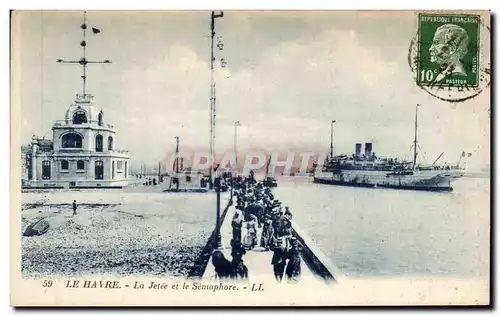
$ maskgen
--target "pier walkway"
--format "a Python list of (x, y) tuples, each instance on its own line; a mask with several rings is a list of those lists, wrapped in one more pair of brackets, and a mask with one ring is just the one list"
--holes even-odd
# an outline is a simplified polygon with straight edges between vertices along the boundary
[[(243, 258), (243, 260), (248, 269), (249, 282), (258, 282), (266, 284), (271, 284), (276, 283), (271, 262), (273, 255), (273, 251), (263, 251), (263, 247), (257, 246), (253, 249), (247, 251)], [(338, 282), (338, 275), (334, 275), (334, 279), (328, 280), (320, 276), (315, 275), (309, 266), (306, 261), (311, 262), (311, 259), (307, 260), (301, 255), (301, 277), (298, 284), (315, 286), (313, 288), (319, 290), (328, 287), (330, 282)], [(230, 242), (232, 238), (232, 232), (231, 221), (235, 212), (234, 206), (230, 206), (224, 220), (221, 224), (221, 247), (226, 258), (231, 261), (231, 249)], [(202, 280), (207, 282), (216, 281), (216, 272), (210, 258), (203, 275)], [(260, 244), (260, 238), (263, 230), (259, 227), (257, 235), (258, 244)], [(246, 234), (245, 224), (243, 225), (242, 236)], [(285, 278), (282, 283), (286, 283)]]

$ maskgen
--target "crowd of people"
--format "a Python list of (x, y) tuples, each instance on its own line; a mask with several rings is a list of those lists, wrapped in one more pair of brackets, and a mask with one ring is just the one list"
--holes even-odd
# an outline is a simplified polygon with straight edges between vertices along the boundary
[(233, 196), (236, 200), (235, 207), (235, 213), (231, 221), (232, 231), (231, 250), (232, 261), (226, 260), (220, 250), (215, 250), (212, 258), (216, 271), (220, 278), (243, 279), (248, 279), (248, 270), (243, 260), (245, 254), (249, 251), (274, 251), (271, 262), (275, 278), (279, 282), (285, 280), (290, 283), (295, 283), (300, 280), (301, 272), (301, 260), (300, 256), (301, 246), (297, 239), (293, 236), (292, 223), (292, 214), (290, 209), (273, 196), (271, 189), (255, 179), (253, 173), (248, 177), (237, 177), (232, 179), (231, 184), (233, 192)]
[[(164, 177), (162, 174), (159, 178), (159, 180), (158, 182), (156, 177), (146, 177), (144, 174), (144, 181), (142, 184), (146, 186), (155, 186), (164, 181)], [(139, 179), (143, 179), (143, 175), (137, 174), (136, 173), (136, 178)]]

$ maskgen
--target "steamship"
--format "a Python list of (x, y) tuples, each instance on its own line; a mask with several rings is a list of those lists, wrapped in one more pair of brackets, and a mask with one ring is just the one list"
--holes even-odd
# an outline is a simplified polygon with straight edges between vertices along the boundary
[(415, 116), (415, 138), (413, 144), (413, 161), (398, 160), (397, 158), (378, 158), (373, 151), (373, 143), (369, 142), (364, 144), (364, 154), (362, 154), (362, 143), (355, 144), (355, 152), (352, 156), (344, 155), (333, 156), (333, 135), (331, 146), (332, 150), (329, 157), (326, 159), (320, 172), (316, 172), (313, 179), (314, 183), (346, 186), (372, 188), (387, 188), (408, 190), (431, 191), (443, 191), (448, 192), (453, 190), (451, 182), (463, 176), (465, 171), (459, 167), (463, 154), (456, 165), (452, 166), (446, 165), (437, 165), (436, 163), (443, 154), (443, 153), (430, 165), (425, 165), (417, 164), (417, 121), (418, 105)]

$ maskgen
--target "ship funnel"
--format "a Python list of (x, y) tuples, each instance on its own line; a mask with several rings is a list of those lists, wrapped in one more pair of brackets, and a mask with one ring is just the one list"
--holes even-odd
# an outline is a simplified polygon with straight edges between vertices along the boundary
[(361, 155), (362, 144), (360, 143), (356, 143), (355, 146), (355, 156), (359, 158)]
[(372, 144), (371, 142), (367, 142), (366, 144), (365, 142), (365, 156), (368, 157), (366, 158), (371, 157), (372, 153)]

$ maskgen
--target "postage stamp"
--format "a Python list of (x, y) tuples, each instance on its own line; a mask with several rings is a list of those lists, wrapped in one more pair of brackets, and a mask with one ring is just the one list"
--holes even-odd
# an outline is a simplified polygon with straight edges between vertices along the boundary
[(433, 14), (420, 13), (418, 18), (419, 20), (419, 50), (417, 66), (418, 75), (416, 78), (418, 85), (425, 86), (431, 85), (450, 86), (459, 86), (477, 87), (479, 82), (479, 48), (480, 16), (463, 14), (459, 15)]
[(475, 14), (431, 12), (433, 13), (418, 13), (418, 28), (416, 34), (409, 44), (408, 61), (416, 86), (439, 100), (454, 103), (462, 102), (474, 98), (489, 88), (491, 81), (491, 67), (489, 58), (490, 44), (489, 40), (490, 34), (489, 17)]
[(490, 110), (489, 81), (490, 13), (486, 11), (449, 12), (383, 11), (268, 12), (254, 11), (13, 11), (11, 26), (11, 172), (10, 243), (11, 306), (321, 306), (490, 305)]

